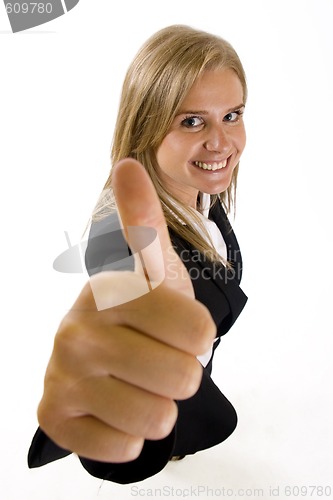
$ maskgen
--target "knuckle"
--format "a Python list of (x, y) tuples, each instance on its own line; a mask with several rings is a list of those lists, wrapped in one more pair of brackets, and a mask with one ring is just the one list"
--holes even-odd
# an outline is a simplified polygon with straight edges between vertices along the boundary
[(69, 367), (74, 366), (73, 361), (79, 359), (85, 360), (89, 352), (92, 348), (95, 342), (93, 333), (93, 329), (89, 328), (88, 317), (86, 321), (80, 315), (69, 313), (63, 319), (55, 336), (54, 342), (53, 355), (60, 366)]
[(195, 338), (192, 344), (195, 350), (195, 354), (198, 355), (202, 354), (206, 352), (210, 349), (216, 335), (216, 326), (214, 321), (212, 318), (210, 313), (206, 307), (201, 303), (197, 302), (198, 309), (197, 314), (194, 318), (195, 322)]
[(61, 350), (59, 351), (67, 350), (76, 340), (78, 336), (79, 327), (78, 320), (74, 318), (72, 314), (68, 313), (62, 320), (60, 324), (54, 340), (54, 346), (55, 350)]
[(154, 440), (158, 439), (162, 439), (169, 435), (175, 425), (178, 413), (177, 407), (174, 401), (166, 399), (161, 399), (154, 407), (149, 409), (148, 415), (145, 420), (143, 433), (145, 438)]
[(177, 390), (177, 399), (186, 399), (192, 397), (196, 393), (199, 388), (201, 382), (202, 374), (202, 368), (200, 364), (197, 359), (191, 356), (187, 356), (187, 358), (182, 364), (179, 375), (179, 382)]
[[(134, 460), (138, 458), (142, 450), (144, 442), (144, 438), (128, 435), (124, 435), (123, 439), (119, 445), (117, 461), (122, 462), (128, 462)], [(113, 456), (111, 461), (115, 459)], [(114, 447), (112, 446), (109, 448), (111, 449)]]
[(48, 410), (47, 406), (41, 402), (38, 407), (37, 412), (37, 417), (39, 424), (42, 429), (47, 429), (48, 425), (49, 425), (50, 413)]
[(43, 399), (38, 407), (37, 412), (37, 417), (39, 424), (40, 428), (53, 440), (60, 446), (64, 448), (69, 448), (70, 443), (69, 443), (67, 435), (65, 431), (66, 427), (64, 423), (65, 419), (60, 417), (59, 413), (55, 407), (55, 405), (51, 405), (46, 402), (46, 404)]

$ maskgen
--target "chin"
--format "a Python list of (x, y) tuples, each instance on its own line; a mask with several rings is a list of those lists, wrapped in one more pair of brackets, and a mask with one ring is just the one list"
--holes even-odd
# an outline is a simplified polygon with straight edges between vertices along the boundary
[(212, 187), (205, 190), (206, 189), (202, 190), (202, 191), (208, 194), (213, 195), (219, 194), (226, 191), (230, 187), (231, 183), (231, 180), (229, 183), (223, 183), (223, 185), (220, 185), (216, 187)]

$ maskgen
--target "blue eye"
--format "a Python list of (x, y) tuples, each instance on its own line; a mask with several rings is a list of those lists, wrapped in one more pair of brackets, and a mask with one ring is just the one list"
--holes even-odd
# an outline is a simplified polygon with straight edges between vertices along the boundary
[(188, 128), (192, 128), (200, 126), (203, 122), (201, 118), (196, 116), (190, 116), (188, 117), (187, 117), (181, 122), (183, 126), (187, 127)]

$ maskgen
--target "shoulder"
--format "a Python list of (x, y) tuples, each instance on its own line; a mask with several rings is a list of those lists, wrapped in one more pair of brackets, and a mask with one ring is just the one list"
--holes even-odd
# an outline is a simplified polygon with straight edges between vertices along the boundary
[[(104, 271), (134, 270), (134, 258), (130, 249), (124, 237), (120, 220), (117, 213), (115, 212), (100, 220), (93, 222), (90, 227), (88, 240), (85, 252), (85, 263), (89, 276)], [(141, 227), (139, 228), (133, 228), (135, 231), (135, 237), (138, 237), (140, 242), (140, 249), (142, 250), (151, 244), (156, 239), (156, 232), (153, 228), (147, 227)]]
[(120, 221), (116, 212), (98, 221), (93, 221), (90, 228), (85, 257), (85, 264), (89, 275), (95, 274), (104, 270), (127, 270), (133, 268), (133, 264), (130, 251), (122, 232)]

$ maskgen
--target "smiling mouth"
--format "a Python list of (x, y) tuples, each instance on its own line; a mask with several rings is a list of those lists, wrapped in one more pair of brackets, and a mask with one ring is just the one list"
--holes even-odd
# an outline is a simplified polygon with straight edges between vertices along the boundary
[(227, 159), (222, 162), (218, 162), (208, 163), (198, 161), (194, 161), (193, 164), (198, 167), (204, 170), (214, 171), (223, 169), (224, 168), (227, 166)]

